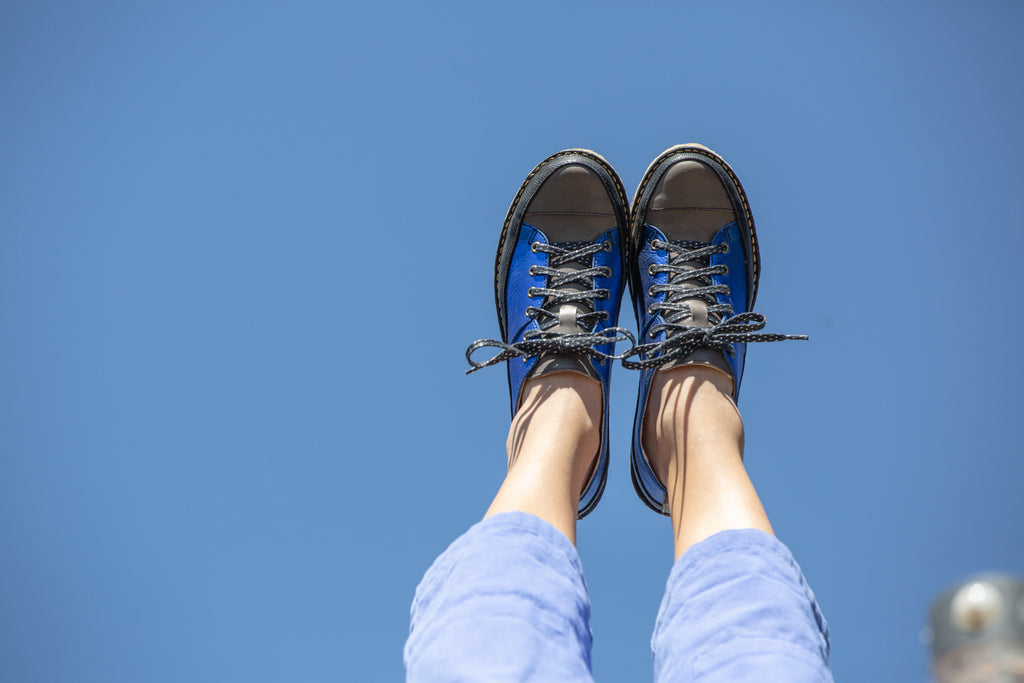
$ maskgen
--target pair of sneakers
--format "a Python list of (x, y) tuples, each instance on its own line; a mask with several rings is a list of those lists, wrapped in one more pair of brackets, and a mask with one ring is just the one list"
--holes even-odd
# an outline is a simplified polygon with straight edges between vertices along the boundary
[[(502, 229), (495, 262), (495, 297), (502, 340), (475, 341), (465, 352), (472, 371), (507, 360), (512, 415), (516, 414), (525, 380), (556, 372), (577, 372), (601, 382), (603, 397), (601, 440), (593, 473), (581, 494), (578, 513), (582, 518), (596, 507), (606, 483), (609, 457), (607, 417), (611, 367), (615, 360), (641, 372), (632, 443), (631, 476), (637, 495), (651, 508), (666, 515), (666, 490), (655, 474), (643, 449), (641, 433), (651, 382), (657, 370), (697, 363), (714, 367), (732, 378), (734, 401), (738, 398), (747, 342), (807, 338), (763, 333), (765, 317), (753, 312), (760, 267), (756, 233), (747, 198), (733, 169), (718, 155), (702, 145), (688, 144), (671, 147), (651, 162), (630, 205), (617, 172), (599, 155), (587, 149), (564, 150), (546, 158), (526, 177), (510, 207)], [(638, 337), (617, 325), (620, 304), (627, 279), (638, 326)], [(473, 353), (487, 346), (500, 350), (486, 361), (473, 361)], [(615, 344), (629, 340), (631, 348), (615, 356)]]

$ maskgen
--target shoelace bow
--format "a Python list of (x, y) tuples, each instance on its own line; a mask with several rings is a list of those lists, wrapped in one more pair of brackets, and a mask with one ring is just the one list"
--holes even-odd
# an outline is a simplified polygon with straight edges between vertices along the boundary
[[(525, 332), (521, 341), (510, 343), (485, 339), (475, 341), (467, 348), (466, 357), (472, 368), (465, 374), (517, 357), (526, 359), (544, 354), (583, 354), (603, 362), (623, 357), (602, 352), (594, 347), (628, 340), (635, 345), (635, 339), (629, 331), (620, 327), (610, 327), (593, 333), (595, 323), (608, 319), (608, 312), (595, 310), (595, 300), (609, 298), (608, 289), (594, 287), (595, 276), (611, 277), (611, 268), (603, 266), (590, 266), (593, 254), (611, 249), (611, 242), (600, 243), (578, 243), (548, 244), (536, 242), (530, 246), (534, 251), (549, 254), (549, 266), (530, 266), (530, 275), (543, 275), (548, 277), (548, 287), (531, 287), (527, 293), (529, 297), (544, 296), (545, 300), (542, 307), (529, 306), (525, 315), (536, 320), (540, 329)], [(590, 332), (562, 333), (553, 330), (559, 319), (559, 307), (565, 304), (582, 304), (593, 310), (577, 314), (576, 323)], [(481, 362), (472, 360), (472, 354), (484, 346), (500, 349), (493, 357)], [(588, 267), (577, 270), (562, 271), (557, 268), (572, 262), (576, 262)], [(569, 284), (582, 286), (583, 290), (565, 289)]]
[[(787, 335), (759, 332), (766, 326), (766, 317), (760, 313), (746, 312), (734, 316), (731, 305), (717, 303), (716, 294), (729, 294), (729, 286), (712, 284), (711, 276), (728, 273), (726, 265), (709, 266), (711, 254), (728, 252), (728, 244), (716, 245), (691, 241), (666, 242), (654, 239), (652, 247), (669, 251), (669, 264), (651, 266), (651, 274), (662, 272), (669, 274), (668, 284), (651, 286), (650, 295), (666, 293), (665, 301), (652, 303), (648, 312), (652, 315), (661, 312), (665, 322), (651, 326), (647, 333), (652, 337), (663, 331), (666, 337), (660, 341), (636, 345), (621, 355), (623, 366), (630, 369), (643, 369), (661, 366), (675, 360), (685, 358), (700, 348), (716, 349), (730, 354), (734, 353), (732, 343), (769, 342), (788, 340), (808, 340), (806, 335)], [(692, 318), (692, 309), (687, 300), (700, 299), (706, 306), (710, 327), (702, 327), (684, 323)], [(684, 266), (683, 262), (698, 263), (700, 267)], [(699, 282), (699, 287), (683, 284), (692, 281)], [(635, 356), (642, 356), (638, 361), (628, 360)]]

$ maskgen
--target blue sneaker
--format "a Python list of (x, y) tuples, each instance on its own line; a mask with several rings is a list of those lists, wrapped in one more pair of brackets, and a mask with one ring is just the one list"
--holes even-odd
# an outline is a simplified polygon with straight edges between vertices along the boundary
[[(624, 286), (626, 230), (628, 218), (627, 199), (618, 175), (602, 157), (588, 150), (572, 149), (556, 153), (540, 163), (526, 178), (510, 207), (501, 234), (495, 262), (495, 298), (502, 340), (478, 340), (465, 353), (472, 368), (468, 373), (506, 360), (513, 417), (519, 407), (524, 380), (555, 372), (577, 372), (600, 381), (603, 391), (602, 438), (591, 474), (581, 494), (578, 512), (581, 519), (597, 505), (606, 483), (608, 463), (608, 393), (615, 342), (634, 339), (629, 332), (616, 326)], [(483, 363), (472, 360), (473, 353), (482, 347), (495, 347), (501, 351)]]
[(737, 400), (744, 368), (746, 342), (765, 342), (808, 337), (761, 333), (766, 318), (753, 311), (760, 271), (758, 244), (749, 204), (736, 174), (722, 158), (705, 146), (690, 144), (671, 147), (654, 160), (643, 177), (632, 204), (629, 281), (638, 327), (639, 344), (623, 355), (623, 366), (641, 371), (632, 445), (631, 475), (636, 492), (646, 505), (666, 515), (666, 490), (654, 472), (644, 451), (642, 429), (651, 381), (658, 370), (693, 364), (707, 365), (728, 374), (733, 383), (732, 399)]

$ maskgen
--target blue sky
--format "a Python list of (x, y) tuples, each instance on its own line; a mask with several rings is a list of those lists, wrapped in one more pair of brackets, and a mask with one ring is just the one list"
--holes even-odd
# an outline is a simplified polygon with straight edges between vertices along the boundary
[[(1018, 410), (1024, 403), (1017, 292), (1024, 238), (1021, 219), (1024, 7), (1018, 3), (446, 3), (10, 3), (0, 13), (0, 538), (0, 678), (13, 681), (390, 681), (403, 679), (401, 656), (414, 586), (437, 553), (482, 514), (502, 477), (508, 414), (504, 373), (497, 369), (464, 377), (466, 344), (497, 333), (491, 285), (493, 252), (508, 203), (532, 165), (562, 147), (593, 147), (615, 165), (631, 193), (651, 158), (673, 143), (702, 141), (730, 160), (750, 196), (765, 258), (758, 305), (774, 331), (809, 334), (812, 341), (751, 348), (740, 406), (747, 429), (747, 464), (780, 537), (794, 549), (831, 623), (836, 680), (923, 681), (928, 673), (920, 634), (930, 598), (952, 582), (982, 569), (1024, 573), (1024, 498)], [(600, 507), (581, 524), (579, 545), (592, 596), (596, 679), (639, 682), (650, 678), (649, 636), (672, 557), (669, 523), (646, 510), (630, 489), (627, 462), (636, 377), (618, 368), (613, 376), (610, 483)]]

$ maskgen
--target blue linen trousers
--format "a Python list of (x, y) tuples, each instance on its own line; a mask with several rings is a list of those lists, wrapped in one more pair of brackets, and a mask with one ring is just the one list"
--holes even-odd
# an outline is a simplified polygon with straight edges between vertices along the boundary
[[(590, 606), (579, 557), (573, 544), (549, 523), (527, 513), (502, 513), (474, 525), (437, 558), (417, 588), (411, 610), (411, 627), (404, 653), (408, 683), (461, 682), (592, 682)], [(765, 532), (750, 529), (721, 532), (689, 548), (672, 568), (652, 639), (655, 681), (830, 683), (828, 627), (797, 563), (786, 546)]]

